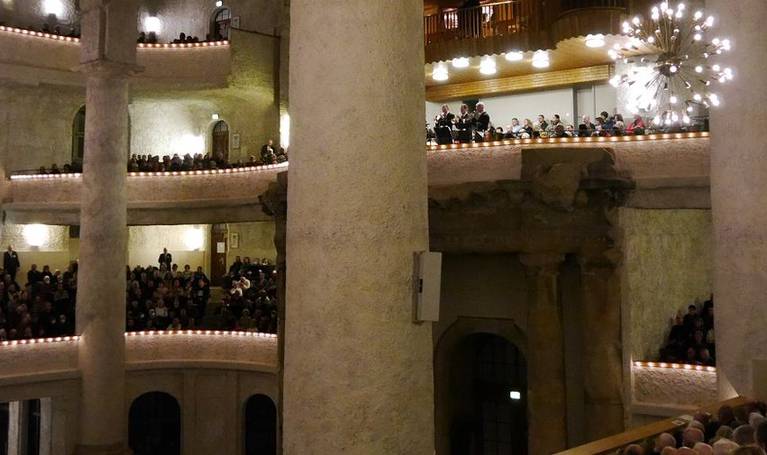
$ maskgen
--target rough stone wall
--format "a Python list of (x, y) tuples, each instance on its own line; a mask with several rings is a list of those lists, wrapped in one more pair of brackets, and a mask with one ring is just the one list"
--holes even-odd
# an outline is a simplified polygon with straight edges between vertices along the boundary
[(527, 301), (525, 272), (515, 255), (467, 255), (443, 254), (442, 283), (439, 321), (434, 324), (433, 335), (436, 344), (440, 338), (459, 317), (506, 319), (511, 319), (523, 332), (527, 325)]
[(703, 372), (664, 368), (632, 368), (634, 381), (633, 398), (633, 404), (649, 404), (687, 406), (704, 406), (717, 401), (717, 374), (712, 372)]
[(628, 340), (623, 340), (632, 360), (653, 360), (658, 358), (658, 351), (669, 333), (673, 316), (680, 310), (685, 311), (688, 304), (707, 299), (712, 289), (712, 226), (710, 210), (652, 210), (620, 209), (619, 223), (623, 233), (623, 308), (629, 319)]

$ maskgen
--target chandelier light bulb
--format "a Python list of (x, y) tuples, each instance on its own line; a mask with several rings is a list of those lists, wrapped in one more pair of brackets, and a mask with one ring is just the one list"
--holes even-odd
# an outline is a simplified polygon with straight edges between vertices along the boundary
[(698, 73), (702, 73), (703, 71), (703, 67), (701, 65), (697, 65), (695, 68), (695, 72)]
[(708, 27), (712, 27), (714, 23), (714, 17), (712, 16), (708, 16), (705, 22), (705, 25)]
[(695, 21), (700, 20), (703, 16), (703, 12), (701, 11), (696, 11), (693, 17)]
[(678, 101), (677, 97), (673, 95), (672, 95), (669, 100), (671, 104), (676, 104)]

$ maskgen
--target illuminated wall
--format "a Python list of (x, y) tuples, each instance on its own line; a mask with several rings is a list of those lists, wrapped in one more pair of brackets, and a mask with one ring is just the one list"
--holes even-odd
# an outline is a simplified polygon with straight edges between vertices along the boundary
[(173, 256), (173, 262), (178, 264), (181, 270), (185, 264), (189, 264), (194, 271), (197, 266), (202, 266), (204, 270), (208, 270), (210, 259), (210, 225), (175, 225), (173, 226), (130, 226), (129, 231), (128, 255), (130, 265), (153, 266), (159, 266), (158, 257), (166, 247)]
[(620, 226), (623, 231), (623, 283), (622, 288), (624, 319), (627, 324), (625, 332), (628, 336), (627, 347), (633, 360), (657, 360), (661, 348), (669, 333), (672, 319), (678, 311), (686, 312), (687, 305), (706, 300), (712, 291), (712, 225), (710, 210), (666, 210), (620, 209)]

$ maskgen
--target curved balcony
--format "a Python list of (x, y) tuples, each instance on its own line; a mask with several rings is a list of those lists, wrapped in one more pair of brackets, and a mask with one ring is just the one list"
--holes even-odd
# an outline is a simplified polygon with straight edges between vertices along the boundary
[(628, 12), (628, 0), (589, 0), (583, 1), (563, 0), (560, 14), (552, 22), (549, 27), (549, 31), (552, 42), (556, 43), (574, 37), (585, 36), (589, 34), (621, 34), (621, 24)]
[[(607, 148), (613, 151), (617, 167), (636, 182), (637, 189), (630, 198), (627, 206), (639, 208), (709, 208), (709, 133), (702, 132), (662, 134), (641, 136), (527, 139), (427, 147), (427, 157), (430, 191), (439, 191), (439, 187), (503, 180), (520, 180), (523, 150), (539, 148)], [(288, 169), (288, 163), (267, 166), (213, 171), (146, 173), (131, 173), (128, 178), (128, 219), (130, 225), (231, 223), (266, 220), (259, 198), (277, 178), (277, 174)], [(6, 223), (23, 224), (35, 223), (63, 225), (78, 225), (82, 177), (79, 173), (53, 175), (18, 175), (5, 182), (3, 210)]]
[[(226, 87), (232, 70), (232, 47), (228, 41), (217, 42), (181, 44), (137, 45), (137, 62), (144, 70), (135, 78), (139, 87), (160, 88), (213, 88)], [(80, 39), (8, 27), (0, 25), (0, 76), (28, 84), (60, 84), (76, 86), (84, 86), (84, 78), (77, 71), (80, 55)], [(238, 40), (258, 39), (245, 34), (235, 34)], [(199, 69), (193, 72), (190, 68)]]
[[(203, 171), (150, 173), (129, 173), (127, 186), (128, 200), (128, 220), (131, 225), (211, 223), (257, 221), (268, 219), (262, 210), (259, 197), (276, 178), (276, 174), (287, 168), (287, 163), (259, 167)], [(82, 180), (81, 174), (58, 174), (54, 175), (21, 175), (12, 177), (3, 208), (8, 221), (20, 224), (36, 223), (64, 225), (78, 225)]]

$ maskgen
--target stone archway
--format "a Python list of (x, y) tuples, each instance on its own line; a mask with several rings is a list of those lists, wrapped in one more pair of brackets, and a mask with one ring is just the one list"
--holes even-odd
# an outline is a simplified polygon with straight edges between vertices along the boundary
[[(462, 439), (465, 444), (467, 439), (452, 431), (457, 419), (462, 418), (458, 409), (464, 408), (464, 415), (474, 413), (477, 408), (465, 409), (479, 404), (477, 400), (487, 400), (488, 397), (475, 396), (470, 393), (456, 401), (456, 390), (476, 391), (478, 384), (483, 383), (485, 389), (491, 389), (515, 382), (514, 378), (496, 381), (492, 380), (489, 388), (487, 378), (481, 377), (479, 362), (482, 350), (490, 343), (497, 343), (496, 351), (506, 345), (511, 357), (518, 356), (522, 363), (516, 379), (517, 386), (503, 393), (508, 394), (512, 389), (521, 392), (520, 402), (509, 404), (516, 407), (509, 409), (518, 419), (516, 425), (519, 432), (515, 437), (526, 447), (527, 440), (525, 399), (527, 391), (525, 357), (527, 349), (526, 336), (512, 319), (501, 319), (460, 317), (446, 330), (437, 343), (434, 356), (435, 386), (435, 431), (437, 455), (449, 455), (455, 453), (452, 446)], [(474, 447), (481, 447), (482, 441), (474, 441)], [(479, 428), (471, 431), (479, 433), (485, 430)], [(501, 393), (497, 389), (491, 393)]]

